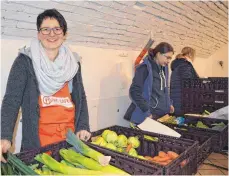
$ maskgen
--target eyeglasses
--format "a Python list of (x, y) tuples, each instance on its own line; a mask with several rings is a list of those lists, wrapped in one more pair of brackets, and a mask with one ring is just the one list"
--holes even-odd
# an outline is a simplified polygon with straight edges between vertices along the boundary
[(165, 54), (161, 54), (169, 60), (173, 59), (172, 58), (171, 56), (166, 56)]
[(42, 27), (44, 28), (40, 28), (39, 31), (44, 35), (49, 35), (51, 32), (52, 31), (55, 33), (53, 34), (59, 35), (63, 33), (63, 29), (60, 27), (49, 28), (47, 27)]

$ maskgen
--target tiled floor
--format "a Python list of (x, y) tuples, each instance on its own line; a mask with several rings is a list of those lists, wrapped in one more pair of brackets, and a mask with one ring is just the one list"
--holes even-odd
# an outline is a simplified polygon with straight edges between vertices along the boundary
[[(222, 169), (212, 166), (204, 164), (203, 163), (200, 167), (199, 165), (198, 172), (197, 171), (196, 176), (203, 175), (228, 175), (228, 171), (223, 169)], [(209, 163), (214, 164), (218, 166), (225, 167), (223, 168), (228, 168), (228, 156), (216, 153), (212, 153), (204, 162), (205, 163)]]

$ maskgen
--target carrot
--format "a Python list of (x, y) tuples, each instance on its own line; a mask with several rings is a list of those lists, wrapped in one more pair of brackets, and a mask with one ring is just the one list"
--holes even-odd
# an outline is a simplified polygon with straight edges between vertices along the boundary
[(156, 156), (152, 159), (155, 161), (162, 162), (164, 162), (171, 159), (170, 158), (169, 156), (162, 157)]
[(160, 161), (164, 162), (170, 160), (170, 157), (168, 156), (167, 156), (160, 158), (159, 162)]
[(131, 146), (133, 145), (129, 144), (126, 149), (126, 152), (130, 152), (128, 151), (133, 147)]
[(146, 159), (150, 161), (154, 161), (152, 157), (148, 156), (145, 156)]
[(172, 162), (171, 158), (170, 160), (165, 161), (167, 162), (168, 165), (171, 161)]
[(180, 156), (176, 153), (172, 151), (168, 151), (167, 153), (171, 159), (175, 159)]
[(168, 155), (164, 152), (162, 151), (159, 151), (158, 156), (160, 157), (164, 157)]
[(153, 157), (154, 162), (155, 161), (157, 161), (161, 158), (158, 156), (157, 156)]

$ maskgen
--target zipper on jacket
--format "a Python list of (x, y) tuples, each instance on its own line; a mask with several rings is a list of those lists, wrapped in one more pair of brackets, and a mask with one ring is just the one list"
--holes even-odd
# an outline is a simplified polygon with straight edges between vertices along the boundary
[(167, 87), (166, 83), (166, 79), (163, 69), (162, 72), (162, 77), (164, 78), (165, 86), (166, 87)]

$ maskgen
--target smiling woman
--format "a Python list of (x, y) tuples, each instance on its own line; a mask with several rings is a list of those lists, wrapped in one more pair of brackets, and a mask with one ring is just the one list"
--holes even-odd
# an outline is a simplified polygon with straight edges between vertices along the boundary
[[(48, 57), (52, 60), (56, 58), (55, 57), (56, 54), (57, 55), (59, 49), (63, 42), (66, 38), (66, 35), (63, 34), (63, 29), (60, 27), (58, 27), (59, 25), (58, 21), (56, 19), (46, 18), (42, 23), (38, 33), (38, 38), (40, 41), (42, 45), (48, 54), (54, 53), (55, 54), (54, 56), (50, 55), (50, 57)], [(55, 51), (56, 52), (53, 52), (51, 51)]]
[[(67, 24), (63, 16), (55, 9), (49, 9), (38, 15), (37, 20), (37, 39), (32, 40), (29, 47), (21, 49), (11, 69), (9, 76), (5, 95), (2, 103), (1, 114), (1, 151), (4, 153), (10, 149), (15, 124), (19, 108), (22, 107), (22, 121), (23, 125), (22, 134), (22, 151), (35, 148), (64, 140), (66, 137), (66, 132), (69, 128), (76, 132), (76, 137), (85, 140), (90, 138), (89, 120), (88, 113), (87, 102), (81, 75), (81, 69), (79, 56), (75, 53), (72, 53), (68, 46), (64, 44), (67, 34)], [(1, 156), (1, 161), (5, 162), (5, 159)]]

